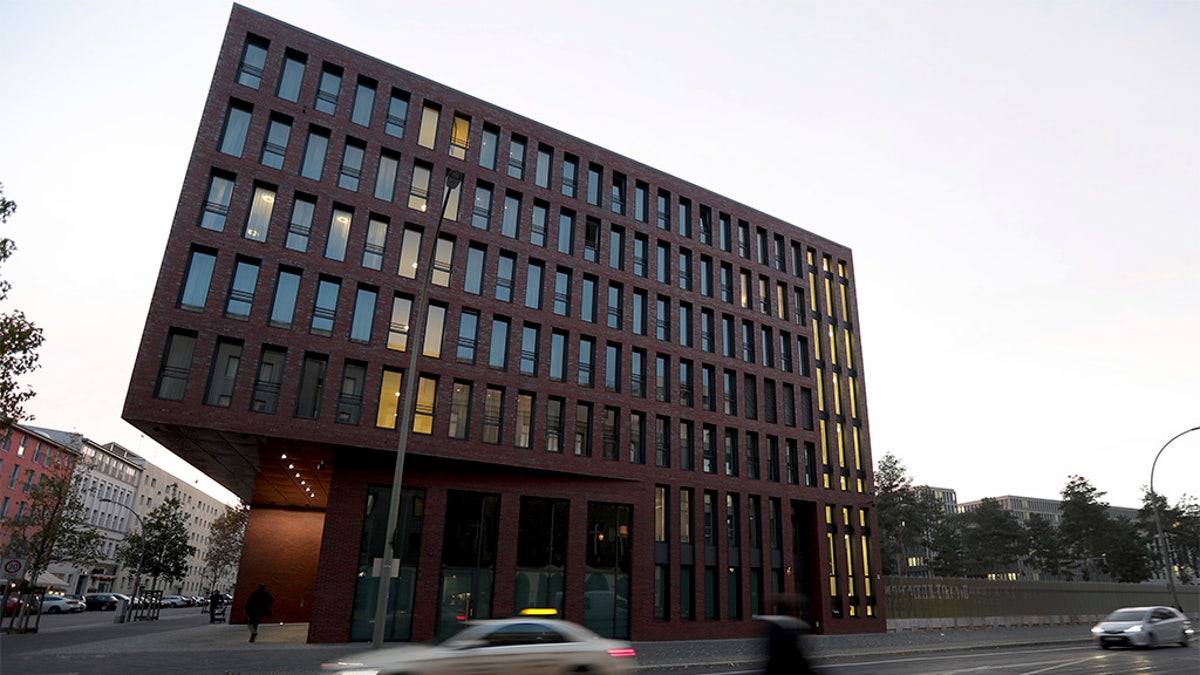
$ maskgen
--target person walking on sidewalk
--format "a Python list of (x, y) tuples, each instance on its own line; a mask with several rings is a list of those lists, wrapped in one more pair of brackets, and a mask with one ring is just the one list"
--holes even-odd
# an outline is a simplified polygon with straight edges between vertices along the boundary
[(255, 642), (259, 624), (262, 618), (271, 616), (271, 609), (274, 599), (266, 589), (265, 584), (260, 584), (257, 590), (251, 593), (247, 601), (245, 609), (250, 633), (249, 642)]
[(209, 598), (209, 608), (210, 623), (216, 623), (218, 614), (222, 617), (222, 623), (224, 620), (224, 608), (225, 596), (215, 588)]

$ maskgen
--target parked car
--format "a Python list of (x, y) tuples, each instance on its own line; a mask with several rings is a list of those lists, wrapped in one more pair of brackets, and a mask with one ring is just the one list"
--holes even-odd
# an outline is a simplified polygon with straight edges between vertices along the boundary
[(96, 610), (107, 611), (116, 610), (119, 598), (117, 594), (109, 593), (90, 593), (85, 595), (86, 610)]
[(8, 595), (5, 604), (3, 615), (6, 616), (12, 616), (17, 614), (20, 608), (29, 606), (26, 602), (22, 601), (19, 594), (13, 593), (15, 594)]
[(1194, 633), (1189, 620), (1184, 614), (1173, 608), (1161, 606), (1119, 608), (1091, 629), (1096, 642), (1100, 648), (1107, 649), (1113, 646), (1123, 646), (1153, 648), (1161, 644), (1178, 644), (1186, 647)]
[(185, 607), (189, 604), (183, 596), (175, 595), (164, 595), (161, 599), (161, 607)]
[(46, 594), (42, 599), (40, 607), (43, 614), (73, 613), (85, 611), (86, 604), (62, 595), (50, 594)]
[(363, 675), (404, 672), (417, 672), (427, 675), (445, 673), (482, 672), (543, 673), (584, 672), (598, 674), (633, 673), (637, 668), (636, 652), (628, 642), (604, 638), (577, 624), (561, 620), (519, 617), (509, 619), (470, 621), (463, 630), (437, 644), (407, 646), (359, 653), (322, 666), (326, 673)]

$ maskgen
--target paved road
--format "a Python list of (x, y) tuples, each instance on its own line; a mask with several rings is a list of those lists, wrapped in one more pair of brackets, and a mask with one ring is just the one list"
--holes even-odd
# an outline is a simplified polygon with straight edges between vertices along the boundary
[[(319, 672), (320, 663), (366, 649), (365, 643), (306, 645), (307, 624), (263, 625), (256, 643), (249, 643), (245, 625), (212, 624), (196, 609), (164, 610), (160, 621), (114, 624), (111, 614), (44, 617), (38, 634), (0, 634), (0, 671), (6, 675), (57, 675), (76, 672), (91, 675), (139, 675), (143, 673), (186, 673), (232, 675), (312, 675)], [(808, 640), (809, 653), (819, 665), (879, 655), (918, 654), (1001, 645), (1087, 645), (1087, 626), (992, 629), (837, 636), (811, 636)], [(752, 640), (712, 640), (693, 642), (644, 642), (635, 644), (645, 673), (701, 666), (704, 672), (718, 672), (708, 666), (723, 666), (732, 672), (754, 672), (761, 655), (759, 642)]]

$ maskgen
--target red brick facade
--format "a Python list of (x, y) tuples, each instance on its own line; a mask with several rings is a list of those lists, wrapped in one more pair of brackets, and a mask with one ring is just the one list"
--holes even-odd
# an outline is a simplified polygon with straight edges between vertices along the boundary
[[(387, 411), (389, 373), (408, 370), (410, 352), (387, 348), (406, 319), (393, 313), (393, 297), (416, 298), (434, 250), (433, 232), (453, 242), (448, 281), (434, 277), (429, 304), (445, 309), (439, 356), (423, 356), (417, 369), (437, 394), (416, 406), (425, 427), (410, 438), (403, 486), (421, 491), (422, 516), (411, 610), (412, 640), (429, 639), (446, 615), (454, 517), (465, 495), (495, 496), (495, 547), (484, 551), (491, 580), (485, 612), (498, 617), (516, 610), (523, 497), (567, 504), (561, 595), (565, 618), (585, 623), (593, 581), (611, 572), (621, 585), (617, 632), (636, 640), (731, 637), (756, 631), (750, 616), (771, 611), (775, 595), (805, 595), (821, 632), (884, 631), (878, 543), (873, 536), (872, 468), (851, 251), (843, 246), (665, 173), (242, 7), (235, 6), (214, 75), (131, 381), (123, 416), (252, 503), (237, 596), (265, 582), (277, 600), (274, 621), (309, 621), (312, 642), (344, 641), (368, 622), (374, 605), (354, 595), (380, 554), (363, 547), (371, 490), (391, 484), (397, 433)], [(600, 567), (600, 507), (611, 503), (632, 519), (617, 529), (619, 565)], [(458, 213), (437, 221), (449, 169), (463, 173)], [(277, 313), (288, 273), (299, 279), (290, 323)], [(320, 179), (302, 174), (321, 138), (329, 139)], [(298, 97), (286, 93), (287, 60), (305, 63)], [(319, 110), (321, 83), (338, 92), (333, 114)], [(356, 117), (360, 91), (374, 89), (369, 121)], [(692, 494), (690, 540), (683, 543), (682, 496)], [(470, 121), (461, 156), (455, 154), (455, 117)], [(212, 177), (227, 180), (233, 195), (223, 203)], [(378, 190), (394, 158), (393, 194)], [(311, 223), (294, 225), (306, 202), (314, 205)], [(407, 100), (402, 137), (393, 100)], [(419, 253), (405, 249), (405, 233), (419, 234)], [(427, 198), (427, 210), (411, 208), (410, 192)], [(384, 239), (373, 236), (372, 221), (386, 222)], [(335, 218), (351, 216), (344, 240)], [(421, 132), (437, 129), (433, 144), (422, 144)], [(589, 363), (580, 357), (588, 340), (595, 347)], [(576, 166), (572, 193), (566, 168)], [(397, 274), (416, 265), (417, 278)]]

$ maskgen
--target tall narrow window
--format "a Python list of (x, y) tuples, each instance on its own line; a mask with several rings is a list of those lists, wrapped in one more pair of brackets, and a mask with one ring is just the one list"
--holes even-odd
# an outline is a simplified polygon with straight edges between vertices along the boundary
[(431, 168), (427, 165), (416, 163), (413, 168), (408, 201), (408, 208), (423, 212), (427, 210), (431, 175)]
[(337, 279), (321, 278), (318, 284), (318, 288), (311, 319), (311, 332), (320, 335), (331, 335), (333, 330), (338, 299), (340, 292), (340, 283)]
[(397, 275), (408, 278), (416, 278), (419, 261), (422, 237), (423, 233), (421, 229), (410, 224), (404, 228), (401, 245), (399, 265), (397, 271)]
[(499, 257), (496, 275), (495, 299), (505, 302), (512, 302), (514, 284), (515, 280), (516, 258), (514, 254), (510, 253), (502, 252)]
[(549, 189), (551, 180), (551, 167), (553, 160), (553, 150), (547, 146), (539, 145), (537, 151), (537, 155), (535, 171), (535, 184), (540, 187)]
[(270, 320), (270, 326), (284, 328), (291, 328), (294, 318), (295, 308), (301, 276), (300, 272), (282, 268), (278, 276)]
[(214, 174), (210, 178), (208, 193), (204, 205), (199, 225), (203, 228), (218, 231), (223, 231), (227, 216), (234, 186), (234, 181), (223, 176)]
[(561, 189), (563, 195), (572, 198), (577, 197), (577, 184), (579, 167), (578, 158), (570, 155), (564, 155), (562, 164)]
[(412, 302), (411, 298), (396, 294), (393, 298), (389, 329), (387, 348), (392, 350), (401, 351), (407, 350), (411, 316)]
[(529, 241), (532, 244), (541, 247), (546, 247), (549, 212), (549, 205), (539, 200), (535, 200), (533, 206)]
[(314, 108), (318, 111), (330, 114), (335, 114), (339, 96), (343, 70), (339, 67), (329, 64), (325, 64), (322, 71), (314, 104)]
[(528, 262), (526, 278), (525, 306), (534, 309), (541, 309), (542, 305), (544, 269), (544, 264), (538, 261), (532, 261)]
[(460, 362), (470, 364), (475, 363), (477, 349), (479, 317), (478, 312), (464, 311), (460, 314), (459, 331), (456, 346), (456, 359)]
[(383, 372), (378, 400), (376, 426), (380, 428), (395, 429), (397, 425), (397, 417), (399, 409), (403, 376), (401, 372), (393, 369), (385, 368)]
[(160, 368), (156, 390), (156, 397), (168, 400), (182, 400), (185, 393), (196, 342), (196, 333), (172, 330), (168, 337), (166, 349)]
[(251, 411), (271, 414), (276, 413), (286, 357), (286, 351), (281, 348), (264, 346), (262, 352), (252, 394)]
[(468, 438), (472, 389), (472, 384), (468, 382), (456, 381), (453, 387), (448, 432), (449, 438), (464, 439)]
[(536, 375), (538, 370), (540, 335), (540, 327), (527, 324), (523, 327), (519, 367), (519, 373), (526, 375)]
[(360, 423), (363, 405), (366, 370), (365, 364), (359, 362), (347, 361), (344, 366), (341, 386), (337, 400), (337, 409), (335, 419), (336, 423), (356, 425)]
[(235, 102), (229, 107), (219, 147), (220, 152), (237, 157), (242, 157), (244, 146), (252, 115), (250, 105)]
[(489, 351), (489, 367), (501, 370), (506, 369), (510, 326), (509, 320), (501, 317), (494, 317), (492, 323)]
[(562, 316), (570, 316), (571, 306), (571, 270), (561, 267), (556, 270), (553, 301), (552, 309), (555, 314)]
[(238, 84), (244, 84), (252, 89), (258, 89), (258, 85), (263, 83), (263, 69), (266, 65), (266, 51), (271, 43), (256, 35), (246, 37), (246, 47), (242, 48), (241, 61), (238, 65)]
[(280, 98), (294, 102), (298, 101), (306, 66), (306, 56), (300, 53), (288, 50), (285, 59), (276, 94)]
[(516, 412), (514, 446), (520, 448), (532, 448), (532, 440), (533, 420), (535, 409), (535, 397), (533, 393), (519, 392), (517, 398), (517, 407)]
[(262, 242), (266, 242), (276, 194), (274, 190), (263, 186), (256, 186), (244, 234), (245, 238)]
[(476, 187), (472, 211), (471, 225), (482, 230), (488, 230), (490, 227), (491, 203), (492, 199), (492, 187), (483, 183), (478, 183)]
[(523, 180), (525, 167), (526, 141), (523, 137), (518, 136), (514, 134), (511, 139), (509, 150), (507, 170), (508, 175), (519, 180)]
[(388, 227), (388, 222), (377, 216), (372, 215), (368, 222), (366, 241), (364, 245), (362, 260), (362, 266), (369, 269), (380, 270), (384, 258)]
[(578, 402), (576, 406), (574, 438), (574, 453), (578, 456), (591, 457), (593, 445), (593, 407), (591, 403)]
[(520, 226), (521, 198), (518, 193), (510, 192), (506, 192), (504, 200), (501, 233), (504, 236), (515, 239), (520, 237)]
[(302, 252), (306, 252), (308, 242), (311, 232), (313, 217), (315, 210), (315, 202), (309, 199), (297, 196), (293, 204), (292, 214), (289, 221), (287, 238), (285, 244), (286, 248)]
[(464, 276), (464, 291), (471, 294), (478, 295), (482, 294), (484, 269), (486, 261), (486, 248), (472, 243), (468, 250), (467, 265)]
[(259, 262), (239, 259), (236, 264), (226, 306), (225, 315), (230, 318), (245, 319), (250, 315), (259, 273)]
[(418, 133), (418, 144), (424, 147), (431, 149), (435, 148), (440, 117), (440, 110), (437, 108), (427, 103), (422, 109), (421, 121)]
[(182, 308), (196, 310), (201, 310), (205, 307), (216, 259), (215, 251), (195, 249), (191, 252), (187, 271), (178, 304)]
[(237, 374), (241, 359), (242, 343), (225, 340), (218, 340), (217, 350), (212, 364), (205, 403), (209, 405), (224, 407), (229, 407), (232, 401)]
[(453, 119), (453, 123), (451, 131), (451, 140), (449, 154), (453, 157), (460, 159), (466, 159), (469, 146), (469, 138), (471, 123), (470, 118), (456, 113)]
[(481, 167), (488, 169), (496, 169), (496, 164), (497, 152), (499, 141), (499, 129), (493, 125), (485, 124), (482, 131), (480, 147), (480, 152), (478, 162)]
[(284, 164), (291, 131), (291, 123), (290, 119), (273, 116), (269, 123), (261, 154), (260, 161), (263, 165), (277, 169), (282, 169)]
[(574, 225), (575, 221), (573, 213), (564, 210), (560, 215), (557, 242), (557, 250), (562, 253), (569, 255), (573, 255), (574, 251)]
[(546, 417), (546, 435), (545, 448), (546, 452), (561, 453), (563, 441), (565, 411), (566, 403), (565, 399), (558, 397), (550, 397), (547, 402)]
[(409, 94), (393, 88), (390, 96), (389, 105), (384, 127), (385, 133), (398, 138), (403, 138), (405, 134), (409, 104)]
[(433, 430), (433, 423), (436, 412), (437, 379), (429, 376), (421, 376), (418, 380), (412, 431), (419, 434), (431, 434)]
[(338, 187), (357, 193), (362, 175), (362, 170), (365, 153), (365, 145), (360, 142), (347, 139), (344, 149), (343, 157), (338, 176)]
[(360, 286), (357, 290), (351, 326), (350, 339), (357, 342), (368, 343), (371, 337), (377, 297), (378, 293), (376, 289), (368, 287)]
[(327, 363), (327, 356), (319, 354), (305, 353), (295, 411), (295, 416), (304, 418), (315, 419), (319, 417), (321, 399), (326, 375)]
[(595, 342), (593, 338), (587, 337), (581, 337), (579, 341), (578, 359), (577, 366), (577, 382), (580, 386), (589, 387), (594, 386), (595, 354)]
[(361, 77), (357, 83), (351, 117), (352, 123), (366, 127), (370, 127), (376, 92), (376, 82)]
[(341, 261), (345, 259), (352, 219), (352, 215), (349, 211), (341, 209), (334, 209), (331, 217), (329, 233), (324, 254), (326, 258)]
[(483, 442), (491, 444), (498, 444), (501, 440), (504, 389), (490, 386), (485, 389), (485, 397), (482, 438)]
[(321, 130), (313, 129), (308, 136), (301, 172), (301, 176), (312, 180), (321, 181), (329, 140), (329, 132)]

